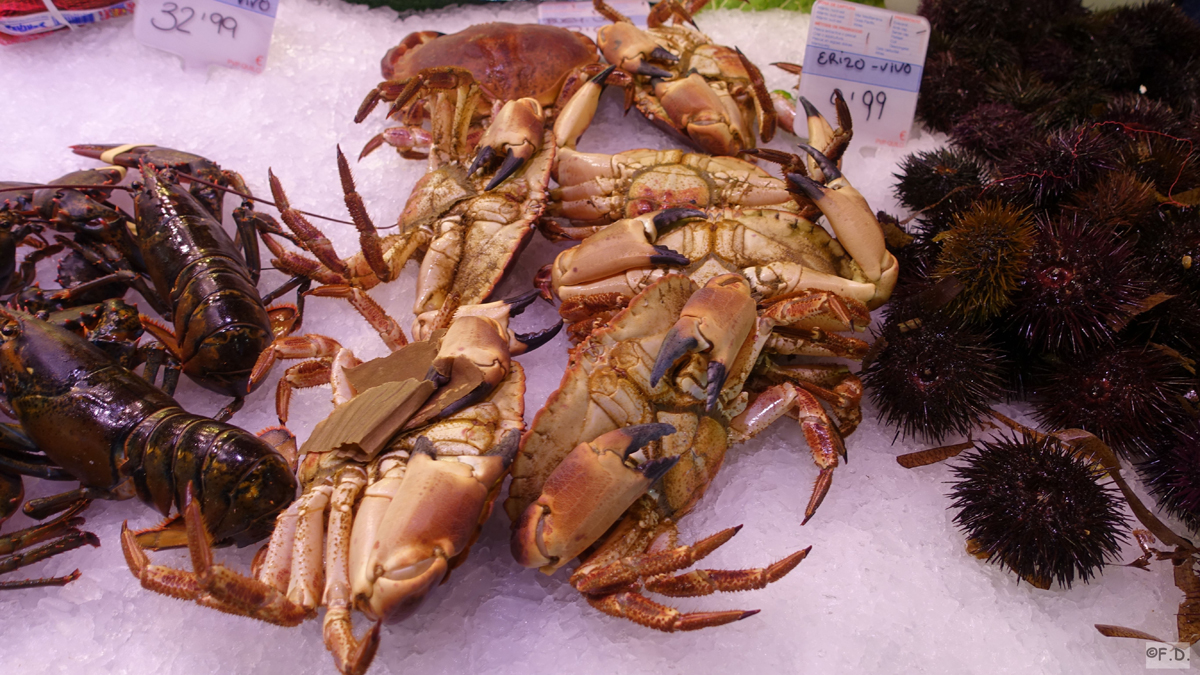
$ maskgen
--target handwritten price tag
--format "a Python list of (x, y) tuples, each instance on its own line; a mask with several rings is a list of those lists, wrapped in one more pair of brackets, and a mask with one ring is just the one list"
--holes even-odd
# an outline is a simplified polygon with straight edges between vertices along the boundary
[[(577, 31), (596, 39), (598, 28), (613, 23), (595, 11), (591, 0), (570, 2), (544, 2), (538, 5), (538, 24), (551, 25)], [(650, 10), (648, 0), (608, 0), (607, 4), (630, 19), (634, 24), (645, 29)]]
[(139, 42), (181, 56), (187, 68), (205, 69), (211, 65), (219, 65), (259, 73), (264, 69), (279, 0), (138, 0), (134, 19), (134, 35)]
[(905, 146), (912, 126), (929, 38), (929, 22), (924, 18), (877, 8), (829, 0), (817, 0), (813, 7), (799, 93), (809, 100), (832, 122), (836, 114), (832, 90), (840, 89), (849, 105), (853, 119), (855, 140), (870, 145)]

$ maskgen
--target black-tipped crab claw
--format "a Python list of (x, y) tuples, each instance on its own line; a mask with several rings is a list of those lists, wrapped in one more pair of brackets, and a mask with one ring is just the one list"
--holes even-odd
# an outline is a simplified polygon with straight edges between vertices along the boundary
[(577, 557), (614, 523), (623, 513), (678, 461), (678, 457), (654, 459), (632, 467), (629, 457), (647, 444), (675, 432), (675, 426), (663, 423), (648, 423), (610, 431), (589, 442), (579, 444), (558, 466), (545, 483), (541, 497), (527, 508), (516, 526), (512, 540), (513, 553), (519, 563), (527, 567), (538, 567), (549, 573)]
[(505, 104), (480, 139), (479, 149), (468, 170), (468, 176), (473, 175), (477, 170), (492, 166), (497, 158), (502, 157), (499, 167), (485, 188), (490, 191), (520, 169), (539, 149), (544, 137), (544, 110), (535, 98), (522, 98)]
[(708, 353), (707, 382), (705, 389), (707, 411), (716, 409), (729, 367), (753, 332), (757, 317), (756, 305), (745, 277), (739, 274), (725, 274), (713, 278), (690, 298), (683, 308), (679, 319), (666, 334), (651, 373), (650, 385), (655, 388), (667, 372), (688, 354)]

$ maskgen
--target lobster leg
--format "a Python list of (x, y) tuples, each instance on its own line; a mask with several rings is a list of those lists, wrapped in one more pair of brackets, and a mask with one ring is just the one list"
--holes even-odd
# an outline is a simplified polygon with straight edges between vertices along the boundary
[[(7, 556), (0, 559), (0, 575), (64, 552), (86, 545), (99, 546), (99, 541), (94, 534), (76, 529), (85, 521), (77, 515), (88, 506), (88, 502), (80, 502), (52, 521), (0, 536), (0, 555)], [(60, 577), (0, 582), (0, 589), (9, 589), (64, 585), (79, 577), (79, 569), (70, 574)], [(20, 552), (29, 547), (47, 541), (51, 542), (31, 550)]]

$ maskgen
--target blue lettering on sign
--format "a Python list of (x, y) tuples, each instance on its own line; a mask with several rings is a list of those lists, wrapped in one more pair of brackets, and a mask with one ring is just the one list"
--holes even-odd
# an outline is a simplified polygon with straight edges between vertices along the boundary
[(262, 15), (274, 18), (276, 16), (276, 12), (279, 0), (217, 0), (218, 2)]
[(36, 30), (46, 28), (46, 23), (44, 21), (34, 24), (4, 24), (4, 29), (17, 33), (22, 33)]
[(803, 64), (804, 72), (872, 86), (881, 86), (903, 91), (919, 91), (924, 66), (810, 45), (807, 49)]

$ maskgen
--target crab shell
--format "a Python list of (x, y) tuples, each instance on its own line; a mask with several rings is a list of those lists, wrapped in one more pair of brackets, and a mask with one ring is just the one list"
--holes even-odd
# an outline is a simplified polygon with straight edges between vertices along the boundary
[(445, 35), (429, 31), (413, 33), (387, 52), (381, 63), (382, 74), (388, 80), (400, 80), (415, 76), (423, 69), (441, 66), (456, 66), (468, 70), (475, 77), (489, 100), (505, 101), (528, 97), (536, 98), (542, 106), (553, 106), (569, 74), (575, 69), (599, 62), (596, 45), (591, 39), (579, 33), (551, 26), (494, 22), (471, 26), (457, 33)]

